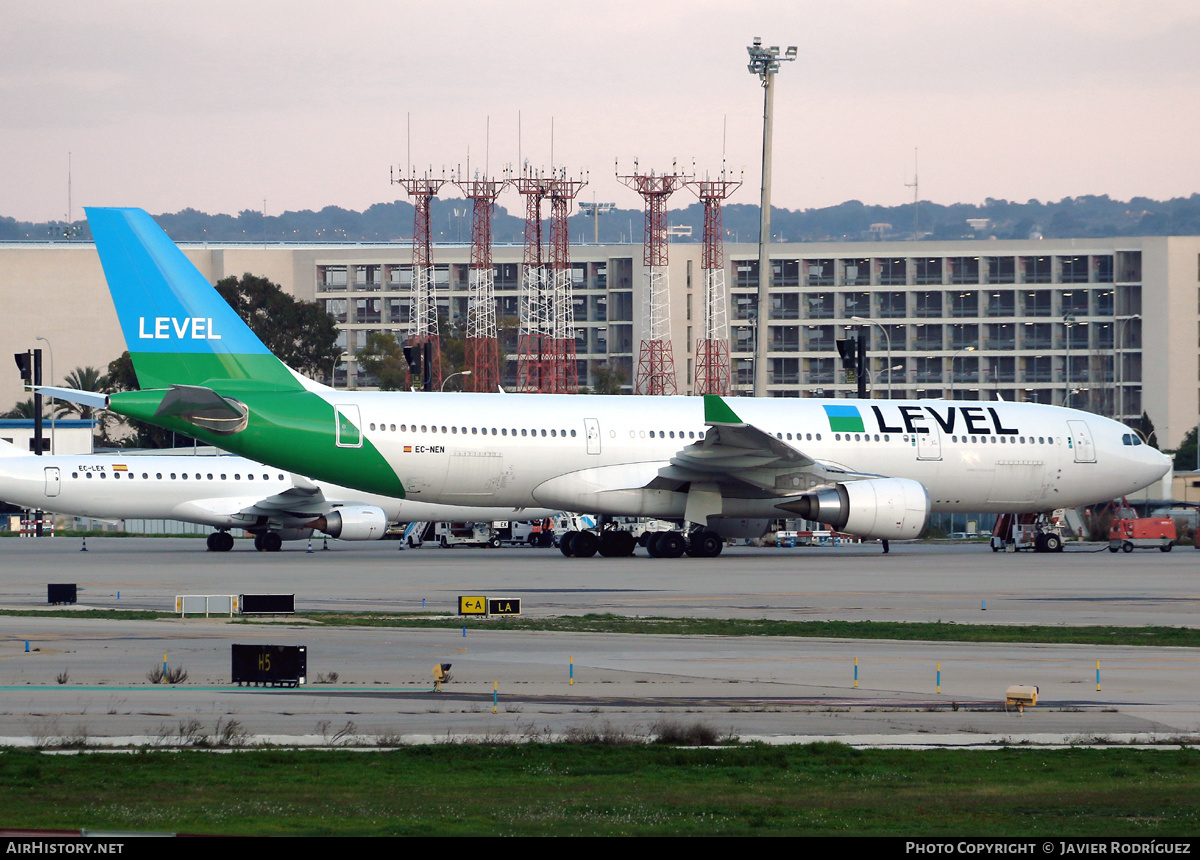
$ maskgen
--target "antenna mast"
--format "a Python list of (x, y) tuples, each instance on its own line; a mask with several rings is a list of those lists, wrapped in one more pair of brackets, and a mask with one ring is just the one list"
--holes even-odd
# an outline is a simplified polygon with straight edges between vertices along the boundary
[(686, 184), (695, 193), (704, 205), (704, 218), (702, 268), (704, 281), (703, 336), (696, 341), (694, 394), (708, 394), (729, 395), (731, 386), (726, 292), (723, 247), (722, 203), (742, 184), (742, 179), (734, 180), (728, 178), (724, 165), (718, 180), (690, 180)]
[(507, 171), (502, 179), (494, 180), (481, 175), (469, 180), (457, 179), (454, 183), (473, 204), (472, 243), (468, 300), (466, 354), (468, 367), (471, 371), (468, 384), (471, 390), (479, 392), (495, 392), (500, 385), (498, 339), (494, 285), (494, 269), (492, 259), (492, 219), (496, 197), (509, 185)]
[(668, 257), (666, 202), (673, 192), (694, 178), (674, 171), (662, 175), (639, 173), (636, 160), (633, 174), (617, 175), (617, 179), (641, 195), (645, 204), (644, 263), (646, 281), (643, 321), (643, 339), (640, 346), (635, 393), (654, 395), (673, 395), (678, 393), (670, 333), (670, 297), (667, 267)]
[(407, 345), (418, 348), (423, 354), (427, 345), (430, 357), (429, 378), (421, 380), (419, 386), (427, 390), (438, 390), (442, 383), (439, 328), (437, 314), (431, 244), (430, 207), (431, 200), (446, 181), (432, 177), (430, 170), (423, 176), (417, 176), (414, 168), (410, 168), (409, 176), (392, 179), (392, 184), (401, 185), (413, 200), (414, 207), (412, 301), (412, 326)]

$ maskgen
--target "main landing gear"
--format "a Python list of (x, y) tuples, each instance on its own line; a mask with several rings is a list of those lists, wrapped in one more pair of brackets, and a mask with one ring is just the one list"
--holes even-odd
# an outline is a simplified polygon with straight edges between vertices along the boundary
[(222, 531), (218, 531), (208, 535), (206, 543), (209, 551), (216, 552), (228, 552), (234, 547), (234, 539), (228, 532)]
[(685, 534), (680, 531), (644, 532), (639, 540), (629, 532), (616, 528), (603, 527), (598, 535), (591, 531), (569, 531), (561, 537), (559, 543), (560, 550), (564, 556), (584, 558), (594, 556), (597, 552), (604, 557), (627, 557), (633, 555), (637, 545), (643, 545), (651, 558), (679, 558), (686, 554), (691, 557), (713, 558), (719, 555), (725, 543), (717, 533), (703, 528), (696, 528)]
[(272, 532), (265, 532), (255, 536), (254, 543), (255, 549), (261, 552), (277, 552), (281, 550), (282, 546), (282, 540), (278, 533)]

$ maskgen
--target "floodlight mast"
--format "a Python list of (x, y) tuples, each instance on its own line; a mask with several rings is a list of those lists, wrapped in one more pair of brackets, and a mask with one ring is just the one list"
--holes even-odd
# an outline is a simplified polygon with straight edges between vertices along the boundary
[(768, 244), (770, 240), (770, 204), (773, 104), (773, 81), (780, 68), (780, 63), (794, 61), (797, 56), (797, 46), (789, 46), (781, 58), (779, 46), (763, 47), (761, 37), (755, 37), (752, 45), (747, 47), (749, 56), (748, 71), (759, 77), (764, 91), (763, 148), (760, 212), (758, 300), (755, 324), (754, 396), (765, 396), (767, 381), (767, 340), (763, 326), (770, 299), (771, 271), (768, 255)]

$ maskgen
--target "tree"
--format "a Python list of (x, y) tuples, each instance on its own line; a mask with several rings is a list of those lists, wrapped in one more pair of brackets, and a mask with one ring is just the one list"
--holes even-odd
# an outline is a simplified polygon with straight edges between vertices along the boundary
[(324, 376), (341, 356), (342, 350), (337, 346), (338, 332), (333, 317), (317, 303), (297, 301), (268, 279), (246, 273), (241, 278), (227, 277), (215, 285), (218, 292), (231, 306), (272, 353), (290, 367), (309, 376)]
[[(92, 407), (63, 400), (56, 400), (54, 407), (54, 416), (59, 417), (73, 416), (83, 420), (93, 420), (97, 438), (106, 445), (111, 442), (110, 431), (113, 427), (123, 423), (119, 416), (107, 410), (96, 410)], [(66, 375), (64, 381), (65, 387), (82, 391), (107, 393), (112, 390), (107, 383), (108, 375), (91, 366), (76, 368)]]
[[(0, 418), (11, 419), (26, 419), (33, 420), (36, 416), (35, 400), (31, 397), (23, 401), (19, 401), (12, 409), (0, 414)], [(43, 413), (46, 409), (43, 405)]]
[(1146, 443), (1155, 447), (1160, 447), (1159, 443), (1156, 437), (1156, 429), (1148, 414), (1144, 411), (1140, 419), (1135, 422), (1131, 426), (1141, 437)]
[[(171, 431), (142, 422), (106, 413), (114, 417), (113, 426), (123, 425), (129, 427), (131, 431), (130, 435), (120, 440), (119, 444), (133, 448), (167, 448), (174, 447), (178, 439), (186, 439), (191, 437), (180, 437)], [(138, 390), (139, 386), (130, 353), (126, 351), (120, 356), (109, 363), (107, 374), (100, 380), (101, 390), (107, 393)], [(107, 434), (111, 428), (105, 427), (105, 441), (112, 442)]]
[(606, 363), (598, 364), (592, 374), (594, 394), (614, 395), (622, 393), (622, 387), (627, 381), (626, 375), (618, 368), (612, 367)]
[(1179, 447), (1173, 452), (1175, 469), (1182, 471), (1196, 469), (1200, 469), (1197, 459), (1197, 427), (1193, 426), (1184, 437)]
[[(74, 368), (64, 379), (64, 387), (82, 391), (93, 392), (103, 391), (103, 378), (100, 370), (91, 366)], [(63, 400), (57, 400), (54, 410), (56, 416), (61, 417), (71, 415), (86, 420), (94, 417), (94, 411), (92, 407)]]
[(408, 369), (402, 349), (391, 332), (373, 331), (368, 334), (366, 344), (356, 352), (356, 358), (360, 366), (369, 374), (379, 378), (379, 386), (381, 390), (403, 390), (406, 386), (408, 378)]

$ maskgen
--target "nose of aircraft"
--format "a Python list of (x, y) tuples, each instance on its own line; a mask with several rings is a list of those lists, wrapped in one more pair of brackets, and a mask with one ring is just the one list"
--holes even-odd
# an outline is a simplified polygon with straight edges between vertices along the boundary
[(1161, 479), (1174, 466), (1171, 458), (1149, 445), (1138, 446), (1145, 459), (1144, 469), (1148, 484)]

